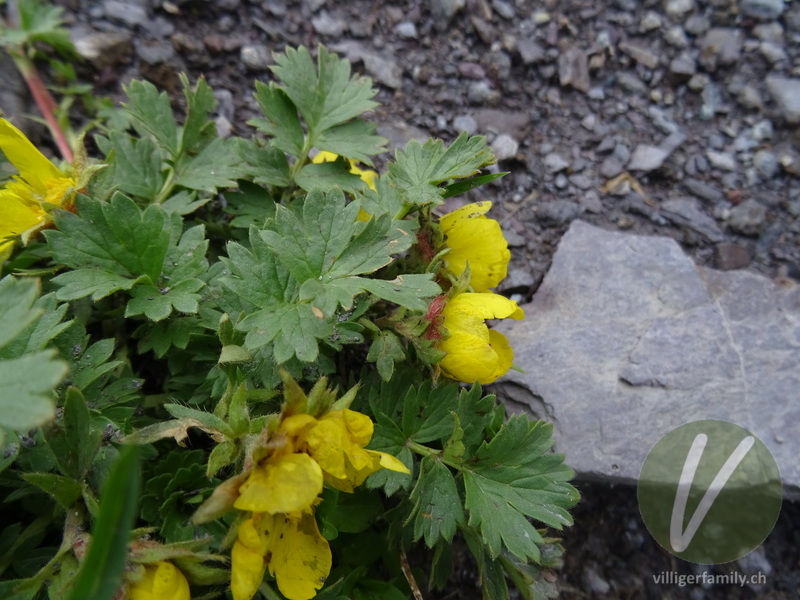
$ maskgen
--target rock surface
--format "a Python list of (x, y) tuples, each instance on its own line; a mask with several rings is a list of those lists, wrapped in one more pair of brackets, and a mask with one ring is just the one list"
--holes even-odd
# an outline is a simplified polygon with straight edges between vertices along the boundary
[(800, 464), (797, 460), (796, 432), (800, 414), (800, 286), (788, 284), (783, 287), (764, 277), (745, 271), (722, 272), (696, 266), (672, 239), (606, 231), (576, 220), (561, 240), (549, 272), (526, 310), (526, 320), (503, 329), (516, 351), (516, 363), (526, 374), (513, 371), (497, 386), (512, 410), (523, 410), (555, 423), (557, 450), (566, 454), (567, 462), (581, 475), (627, 482), (635, 481), (647, 452), (664, 434), (681, 424), (699, 419), (721, 419), (735, 422), (756, 434), (773, 452), (781, 470), (787, 497), (800, 497)]

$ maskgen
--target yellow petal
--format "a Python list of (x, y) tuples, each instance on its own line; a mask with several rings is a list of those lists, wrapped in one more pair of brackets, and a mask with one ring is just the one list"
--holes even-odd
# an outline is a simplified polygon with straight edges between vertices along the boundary
[(514, 353), (512, 348), (507, 338), (501, 333), (495, 330), (489, 330), (491, 348), (497, 354), (497, 360), (495, 372), (491, 376), (490, 380), (484, 381), (480, 381), (481, 384), (487, 384), (506, 374), (513, 365)]
[(350, 169), (350, 173), (357, 175), (367, 184), (370, 189), (376, 190), (376, 186), (375, 181), (378, 176), (377, 172), (370, 170), (364, 170), (356, 166), (355, 162), (351, 160), (350, 163), (351, 167)]
[(524, 312), (515, 302), (501, 295), (492, 293), (462, 293), (449, 300), (443, 312), (454, 311), (458, 310), (471, 312), (485, 319), (498, 318), (510, 318), (518, 320), (524, 319)]
[(326, 162), (332, 162), (336, 161), (340, 156), (336, 154), (328, 151), (320, 151), (312, 160), (313, 163), (318, 164)]
[(307, 414), (298, 414), (283, 418), (278, 428), (278, 432), (290, 437), (295, 437), (301, 435), (304, 430), (316, 423), (317, 420), (312, 416)]
[(441, 217), (439, 221), (443, 234), (448, 234), (451, 229), (460, 222), (466, 219), (479, 218), (486, 214), (492, 208), (492, 202), (488, 201), (484, 201), (468, 204)]
[(234, 600), (250, 600), (256, 593), (263, 580), (267, 565), (262, 554), (257, 553), (237, 540), (233, 545), (231, 552), (231, 590)]
[(190, 592), (188, 582), (182, 572), (170, 562), (162, 561), (156, 563), (153, 590), (154, 597), (163, 600), (190, 600)]
[(332, 411), (339, 414), (327, 413), (320, 421), (306, 433), (305, 440), (308, 446), (308, 451), (324, 472), (340, 479), (348, 478), (348, 465), (347, 456), (353, 445), (345, 423), (340, 411)]
[(309, 511), (305, 511), (300, 518), (276, 516), (276, 529), (272, 536), (272, 541), (270, 545), (271, 557), (269, 564), (270, 573), (275, 576), (280, 592), (289, 600), (308, 600), (316, 595), (316, 591), (322, 587), (330, 571), (332, 563), (331, 552), (327, 542), (320, 534), (314, 515)]
[(310, 506), (321, 492), (323, 485), (322, 471), (316, 461), (306, 454), (290, 454), (273, 460), (269, 460), (253, 469), (248, 479), (240, 488), (240, 495), (234, 504), (235, 508), (254, 512), (281, 513), (304, 510)]
[(155, 575), (155, 568), (146, 565), (144, 575), (140, 581), (129, 584), (126, 595), (127, 600), (156, 600), (156, 599), (152, 592)]
[(366, 446), (371, 440), (374, 430), (374, 425), (371, 419), (366, 415), (349, 409), (345, 409), (341, 411), (331, 411), (331, 413), (342, 413), (349, 434), (353, 442), (362, 447)]
[(237, 533), (237, 541), (254, 552), (262, 556), (266, 555), (268, 548), (268, 543), (269, 533), (265, 526), (266, 517), (270, 516), (263, 513), (257, 513), (253, 516), (240, 524)]
[(47, 194), (46, 181), (63, 177), (62, 172), (34, 146), (21, 131), (5, 119), (0, 118), (0, 149), (11, 163), (18, 169), (21, 178), (33, 187), (43, 196)]
[(386, 453), (368, 450), (371, 454), (378, 455), (379, 459), (379, 463), (381, 467), (397, 472), (410, 474), (409, 469), (396, 457)]
[(31, 204), (24, 201), (15, 193), (8, 189), (0, 190), (0, 240), (18, 235), (42, 223), (45, 219), (47, 213), (37, 204)]
[(451, 250), (445, 257), (446, 266), (455, 276), (460, 276), (469, 264), (470, 270), (470, 284), (476, 292), (482, 292), (497, 286), (506, 276), (511, 254), (498, 222), (491, 219), (482, 218), (465, 221), (452, 228), (446, 239), (446, 244)]
[[(498, 362), (498, 355), (492, 348), (489, 341), (467, 333), (451, 332), (450, 337), (439, 344), (439, 348), (448, 354), (438, 362), (445, 375), (451, 378), (468, 383), (479, 382), (483, 384), (492, 381), (497, 378)], [(490, 334), (487, 327), (487, 339)]]
[(508, 371), (513, 363), (513, 351), (504, 335), (488, 329), (483, 319), (491, 318), (508, 318), (521, 319), (525, 315), (515, 302), (494, 293), (462, 293), (450, 299), (442, 312), (444, 319), (443, 323), (450, 336), (438, 343), (438, 348), (447, 354), (439, 363), (442, 370), (447, 377), (469, 383), (476, 381), (482, 384), (491, 383)]
[(182, 572), (170, 562), (161, 561), (145, 565), (145, 575), (140, 581), (130, 585), (127, 592), (128, 600), (190, 600), (190, 592), (188, 583)]

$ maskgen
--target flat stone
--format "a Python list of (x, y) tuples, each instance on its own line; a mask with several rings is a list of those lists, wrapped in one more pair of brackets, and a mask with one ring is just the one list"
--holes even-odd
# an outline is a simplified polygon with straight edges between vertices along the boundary
[(577, 90), (587, 93), (590, 87), (590, 81), (587, 54), (575, 46), (572, 46), (560, 55), (558, 61), (558, 68), (559, 80), (562, 87), (569, 86)]
[(468, 115), (461, 115), (453, 118), (453, 126), (458, 132), (463, 131), (470, 135), (474, 135), (478, 130), (478, 124), (472, 116)]
[(328, 36), (336, 38), (340, 37), (344, 31), (344, 23), (330, 15), (327, 10), (322, 10), (319, 14), (312, 18), (311, 22), (314, 29), (319, 35)]
[(506, 335), (515, 351), (515, 363), (525, 374), (513, 370), (494, 387), (513, 412), (524, 412), (555, 424), (556, 451), (566, 454), (566, 462), (582, 476), (622, 483), (635, 482), (647, 453), (661, 437), (683, 423), (703, 419), (724, 419), (738, 424), (756, 434), (774, 454), (784, 479), (784, 492), (788, 498), (800, 498), (800, 463), (794, 443), (800, 412), (796, 391), (800, 385), (800, 286), (782, 284), (747, 271), (722, 272), (696, 266), (672, 239), (605, 231), (576, 220), (561, 240), (550, 269), (521, 322), (504, 321), (497, 328)]
[(778, 18), (784, 10), (784, 0), (740, 0), (739, 5), (740, 12), (747, 16), (764, 21), (772, 21)]
[(546, 50), (540, 45), (534, 41), (529, 39), (522, 39), (518, 41), (517, 49), (522, 60), (525, 65), (535, 64), (544, 61), (546, 58)]
[(272, 59), (270, 51), (265, 45), (255, 44), (241, 46), (240, 53), (240, 58), (243, 64), (251, 71), (263, 71), (269, 68), (272, 63)]
[(743, 34), (741, 30), (730, 28), (712, 28), (705, 34), (700, 43), (701, 51), (699, 59), (700, 64), (710, 71), (714, 70), (719, 66), (729, 65), (737, 62), (741, 56), (743, 41)]
[(768, 90), (781, 112), (783, 119), (793, 125), (800, 124), (800, 79), (786, 77), (774, 75), (768, 75), (766, 79), (766, 85)]
[(633, 151), (629, 162), (627, 168), (631, 170), (645, 171), (646, 172), (655, 170), (661, 167), (665, 159), (669, 156), (669, 152), (662, 148), (645, 144), (639, 144)]
[(766, 220), (767, 210), (764, 205), (753, 199), (748, 199), (732, 208), (729, 215), (728, 222), (729, 228), (738, 233), (745, 235), (757, 236), (763, 231), (766, 225)]
[(141, 4), (133, 2), (124, 2), (117, 0), (107, 0), (103, 5), (106, 17), (111, 20), (123, 23), (129, 27), (133, 27), (143, 25), (147, 22), (148, 16), (146, 7)]
[(518, 139), (522, 137), (530, 122), (530, 117), (528, 113), (520, 111), (503, 110), (492, 108), (480, 108), (475, 110), (472, 114), (478, 126), (478, 130), (483, 133), (488, 132), (495, 132), (499, 134), (505, 133), (513, 136)]
[(552, 173), (556, 173), (568, 168), (571, 164), (559, 154), (554, 152), (551, 152), (544, 157), (543, 162), (546, 169)]
[(712, 150), (706, 150), (706, 156), (713, 167), (723, 170), (730, 171), (735, 171), (737, 167), (736, 158), (732, 154), (725, 152), (720, 152)]
[(539, 220), (545, 224), (562, 225), (566, 224), (578, 218), (583, 211), (583, 207), (578, 203), (565, 200), (555, 200), (540, 204), (537, 208), (536, 214)]
[(501, 134), (492, 142), (491, 147), (498, 161), (507, 160), (515, 157), (519, 148), (519, 143), (511, 136), (507, 134)]
[(716, 203), (724, 200), (724, 195), (720, 190), (705, 182), (695, 179), (687, 178), (683, 183), (684, 185), (691, 194), (702, 199), (712, 203)]
[(747, 249), (736, 243), (724, 242), (716, 245), (714, 255), (714, 264), (716, 269), (726, 271), (740, 269), (749, 265), (752, 259)]
[(650, 69), (655, 69), (659, 63), (659, 57), (648, 48), (643, 46), (631, 43), (626, 41), (619, 42), (619, 49), (639, 63)]
[(661, 213), (674, 223), (692, 230), (713, 242), (721, 242), (724, 238), (724, 234), (713, 218), (709, 216), (699, 208), (695, 200), (688, 198), (676, 198), (664, 202), (661, 206)]
[(76, 50), (81, 56), (89, 61), (97, 68), (101, 68), (129, 61), (132, 49), (131, 33), (123, 31), (114, 31), (104, 32), (78, 29), (71, 31), (71, 37)]

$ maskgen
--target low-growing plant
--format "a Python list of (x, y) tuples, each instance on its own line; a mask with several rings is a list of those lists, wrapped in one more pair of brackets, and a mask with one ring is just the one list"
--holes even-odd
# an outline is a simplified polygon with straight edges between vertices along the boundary
[(492, 202), (472, 203), (437, 217), (441, 203), (500, 176), (483, 170), (495, 161), (484, 137), (461, 135), (448, 146), (439, 140), (409, 143), (379, 176), (372, 160), (387, 143), (363, 115), (376, 107), (371, 80), (351, 73), (350, 64), (319, 47), (316, 62), (304, 47), (276, 55), (272, 82), (256, 82), (255, 97), (264, 116), (252, 120), (253, 138), (219, 138), (211, 115), (217, 102), (205, 81), (182, 80), (187, 112), (179, 125), (166, 94), (139, 80), (126, 87), (125, 119), (108, 125), (94, 140), (104, 156), (92, 161), (78, 147), (75, 161), (60, 167), (50, 162), (10, 122), (0, 119), (0, 149), (19, 171), (0, 191), (0, 254), (5, 258), (0, 293), (0, 484), (6, 496), (0, 531), (0, 596), (4, 598), (179, 600), (194, 598), (274, 599), (405, 598), (447, 586), (456, 538), (472, 553), (484, 599), (508, 599), (510, 581), (525, 599), (550, 597), (555, 589), (546, 571), (560, 563), (561, 547), (547, 532), (572, 523), (568, 510), (579, 499), (561, 455), (552, 453), (552, 426), (520, 415), (507, 417), (503, 405), (482, 390), (513, 367), (513, 352), (506, 338), (485, 323), (490, 319), (524, 317), (517, 303), (491, 291), (505, 276), (510, 254), (498, 222), (486, 216)]

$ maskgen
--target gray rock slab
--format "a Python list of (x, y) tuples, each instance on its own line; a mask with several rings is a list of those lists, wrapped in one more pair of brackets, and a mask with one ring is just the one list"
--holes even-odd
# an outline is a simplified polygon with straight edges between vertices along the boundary
[(662, 436), (683, 423), (703, 419), (725, 419), (754, 432), (772, 451), (782, 472), (786, 497), (800, 498), (800, 316), (800, 285), (781, 284), (747, 271), (722, 272), (696, 266), (672, 239), (609, 232), (575, 220), (560, 242), (551, 267), (531, 303), (525, 306), (526, 318), (523, 322), (503, 322), (498, 328), (508, 336), (523, 374), (512, 370), (496, 389), (512, 411), (523, 411), (554, 423), (557, 451), (565, 453), (568, 464), (585, 477), (635, 482), (647, 453)]

